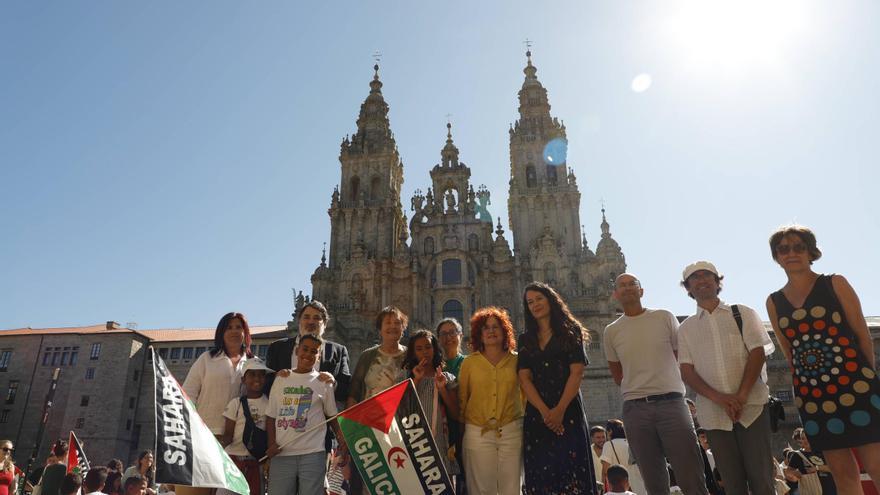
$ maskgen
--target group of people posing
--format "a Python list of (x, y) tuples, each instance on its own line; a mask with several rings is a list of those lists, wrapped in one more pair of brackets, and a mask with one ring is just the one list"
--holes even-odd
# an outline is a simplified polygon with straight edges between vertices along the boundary
[[(271, 344), (265, 364), (250, 354), (251, 335), (243, 314), (227, 313), (217, 326), (214, 349), (197, 358), (183, 385), (199, 414), (249, 480), (252, 494), (264, 494), (260, 461), (242, 438), (251, 422), (268, 433), (269, 495), (339, 493), (364, 494), (346, 447), (333, 422), (321, 427), (326, 418), (411, 377), (456, 491), (477, 494), (591, 494), (606, 491), (656, 495), (670, 493), (669, 465), (684, 495), (708, 494), (704, 457), (685, 398), (685, 383), (696, 395), (697, 419), (705, 432), (727, 495), (771, 495), (775, 492), (765, 359), (775, 349), (756, 310), (719, 300), (723, 277), (712, 263), (699, 261), (684, 268), (681, 284), (697, 304), (697, 312), (680, 324), (670, 311), (642, 307), (644, 289), (635, 274), (618, 275), (613, 293), (624, 313), (605, 329), (603, 345), (612, 377), (623, 395), (622, 422), (609, 422), (612, 439), (600, 453), (593, 449), (581, 391), (589, 336), (553, 287), (535, 281), (523, 292), (524, 328), (518, 337), (506, 309), (482, 307), (470, 319), (469, 355), (461, 353), (462, 327), (456, 319), (444, 319), (431, 331), (416, 328), (403, 343), (409, 319), (399, 308), (385, 307), (374, 319), (379, 344), (363, 351), (352, 373), (346, 346), (322, 338), (330, 315), (322, 303), (312, 300), (297, 310), (298, 334)], [(810, 265), (821, 256), (813, 233), (804, 227), (790, 225), (770, 237), (771, 256), (785, 271), (789, 282), (767, 298), (767, 312), (781, 348), (791, 367), (794, 392), (805, 435), (815, 450), (822, 450), (840, 494), (862, 493), (853, 449), (872, 478), (880, 481), (880, 380), (876, 378), (873, 346), (858, 298), (843, 276), (814, 273)], [(615, 439), (626, 439), (626, 451), (618, 451)]]

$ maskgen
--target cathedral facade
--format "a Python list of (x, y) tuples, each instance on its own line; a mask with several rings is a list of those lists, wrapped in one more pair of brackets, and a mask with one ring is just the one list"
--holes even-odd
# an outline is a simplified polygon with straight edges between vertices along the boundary
[(560, 292), (577, 318), (589, 328), (596, 351), (603, 327), (615, 318), (616, 305), (612, 298), (613, 279), (627, 268), (623, 252), (612, 236), (602, 209), (601, 236), (594, 253), (589, 247), (579, 217), (581, 196), (574, 172), (565, 159), (566, 127), (552, 115), (547, 93), (528, 54), (524, 80), (519, 93), (519, 119), (509, 127), (510, 175), (508, 197), (508, 222), (512, 247), (498, 219), (496, 224), (485, 209), (491, 194), (484, 186), (475, 187), (470, 181), (471, 170), (460, 158), (449, 123), (440, 162), (431, 169), (425, 189), (418, 189), (410, 200), (408, 220), (401, 199), (404, 170), (388, 117), (389, 107), (382, 94), (377, 64), (368, 95), (360, 109), (355, 133), (342, 139), (340, 154), (341, 180), (332, 195), (329, 213), (331, 224), (329, 250), (312, 276), (313, 298), (326, 303), (331, 315), (327, 336), (348, 346), (353, 358), (378, 341), (374, 319), (383, 306), (396, 305), (410, 317), (410, 328), (432, 328), (435, 322), (449, 315), (462, 321), (467, 339), (469, 317), (480, 307), (493, 305), (508, 309), (518, 333), (523, 330), (522, 290), (532, 280), (547, 282)]

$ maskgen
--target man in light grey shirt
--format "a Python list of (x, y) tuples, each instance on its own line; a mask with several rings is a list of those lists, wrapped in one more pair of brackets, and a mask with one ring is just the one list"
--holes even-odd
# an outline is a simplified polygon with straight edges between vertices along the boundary
[(670, 493), (667, 458), (675, 473), (677, 483), (685, 495), (707, 495), (702, 459), (690, 414), (684, 399), (684, 389), (676, 356), (678, 321), (669, 311), (646, 309), (641, 304), (643, 290), (637, 278), (631, 274), (621, 274), (615, 281), (614, 296), (624, 308), (624, 314), (605, 328), (604, 348), (612, 376), (621, 389), (624, 400), (622, 417), (630, 447), (644, 479), (647, 495), (664, 495)]
[(683, 272), (681, 284), (697, 303), (697, 312), (683, 322), (679, 330), (679, 358), (682, 378), (697, 394), (697, 407), (700, 424), (705, 430), (727, 495), (773, 495), (775, 491), (773, 466), (766, 460), (772, 456), (770, 420), (767, 408), (768, 396), (765, 363), (766, 355), (773, 353), (774, 347), (756, 311), (744, 305), (727, 305), (719, 299), (722, 277), (714, 265), (707, 261), (698, 261), (687, 266)]

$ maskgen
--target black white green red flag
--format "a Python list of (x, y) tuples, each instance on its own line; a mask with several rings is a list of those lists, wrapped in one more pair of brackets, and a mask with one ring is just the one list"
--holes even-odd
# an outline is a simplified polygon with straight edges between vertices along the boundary
[(67, 473), (75, 473), (84, 477), (91, 467), (85, 455), (81, 444), (73, 431), (70, 430), (68, 446), (69, 444), (67, 459)]
[(155, 391), (156, 433), (156, 482), (179, 485), (212, 488), (224, 488), (242, 495), (250, 495), (249, 485), (240, 470), (236, 467), (198, 414), (195, 406), (184, 393), (181, 386), (169, 371), (155, 349), (151, 348), (153, 363)]
[(337, 419), (352, 456), (365, 484), (373, 495), (454, 494), (443, 460), (444, 453), (439, 452), (411, 379), (386, 390), (367, 400), (340, 413)]

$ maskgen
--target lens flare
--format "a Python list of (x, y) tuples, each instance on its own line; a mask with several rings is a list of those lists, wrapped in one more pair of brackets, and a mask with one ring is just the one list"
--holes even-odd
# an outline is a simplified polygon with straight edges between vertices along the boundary
[(642, 93), (649, 89), (652, 83), (652, 78), (648, 73), (643, 73), (638, 75), (632, 80), (631, 87), (634, 92), (638, 93)]
[(563, 138), (555, 138), (551, 140), (545, 145), (542, 156), (545, 163), (549, 165), (561, 165), (565, 163), (567, 158), (567, 141)]

